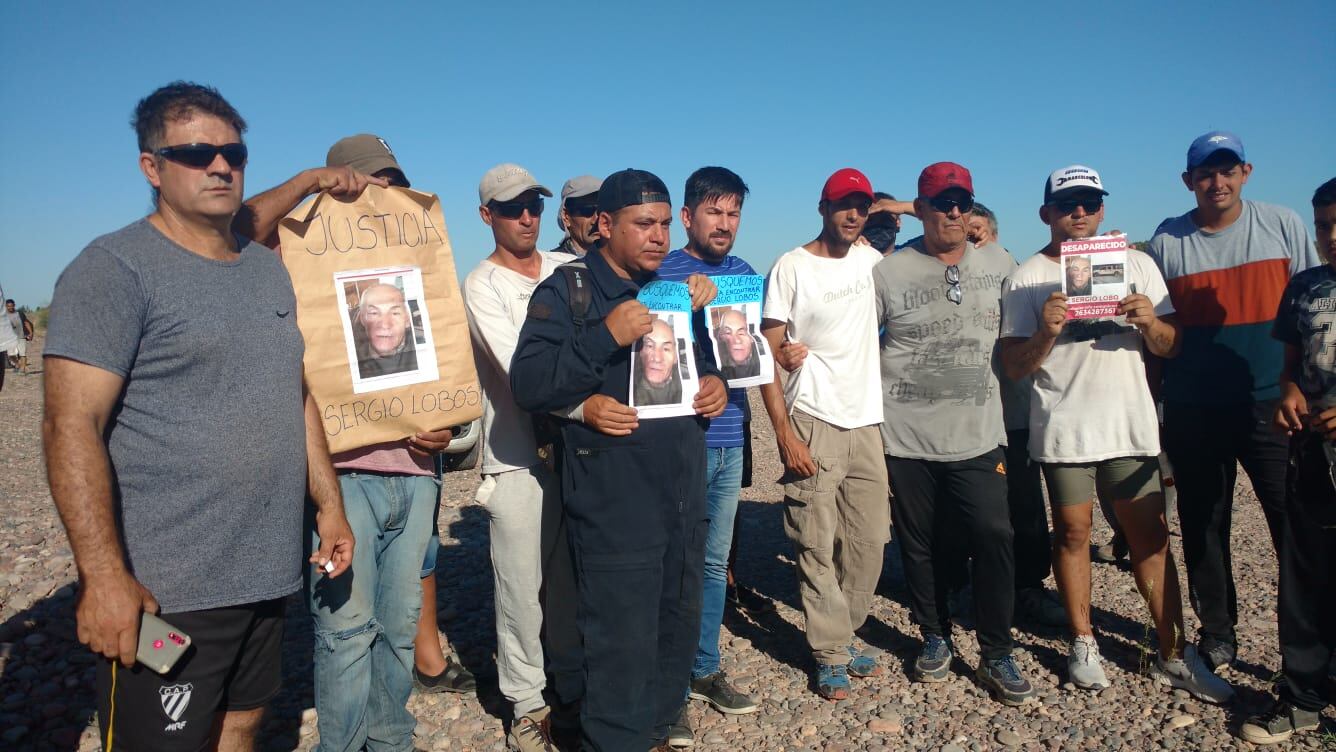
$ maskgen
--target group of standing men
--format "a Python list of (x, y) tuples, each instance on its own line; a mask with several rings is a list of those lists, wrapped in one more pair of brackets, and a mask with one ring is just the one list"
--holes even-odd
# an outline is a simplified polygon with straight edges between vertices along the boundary
[[(1036, 473), (1042, 467), (1054, 513), (1053, 563), (1072, 636), (1069, 673), (1081, 688), (1108, 686), (1090, 624), (1088, 545), (1092, 497), (1111, 501), (1161, 640), (1156, 675), (1209, 701), (1226, 702), (1233, 690), (1211, 670), (1233, 658), (1235, 607), (1227, 552), (1235, 457), (1253, 477), (1278, 545), (1304, 534), (1282, 559), (1282, 634), (1290, 692), (1256, 727), (1275, 737), (1313, 725), (1313, 667), (1331, 656), (1331, 622), (1293, 595), (1331, 582), (1311, 573), (1330, 563), (1330, 539), (1285, 527), (1284, 437), (1263, 431), (1277, 416), (1281, 359), (1267, 336), (1287, 279), (1318, 262), (1294, 213), (1240, 199), (1250, 166), (1233, 136), (1209, 134), (1193, 144), (1183, 182), (1197, 194), (1198, 209), (1160, 227), (1148, 257), (1133, 253), (1119, 321), (1067, 322), (1055, 258), (1061, 241), (1097, 235), (1106, 191), (1096, 171), (1075, 164), (1048, 177), (1040, 212), (1053, 241), (1020, 267), (994, 240), (997, 220), (977, 208), (970, 171), (948, 162), (925, 168), (912, 203), (875, 193), (860, 171), (838, 170), (821, 189), (819, 236), (780, 257), (767, 277), (761, 330), (779, 367), (761, 393), (785, 468), (785, 529), (793, 543), (816, 691), (832, 700), (849, 696), (850, 679), (883, 671), (855, 642), (872, 602), (894, 511), (915, 619), (925, 636), (914, 678), (945, 681), (953, 656), (948, 596), (971, 558), (982, 684), (1006, 704), (1025, 703), (1034, 692), (1010, 653), (1016, 599), (1041, 610), (1049, 538)], [(274, 250), (277, 221), (315, 191), (355, 197), (368, 185), (409, 185), (388, 144), (373, 135), (344, 138), (329, 151), (328, 164), (243, 202), (245, 120), (212, 88), (176, 82), (142, 100), (135, 114), (141, 169), (155, 192), (152, 215), (90, 244), (61, 276), (51, 308), (44, 427), (50, 483), (80, 571), (79, 639), (99, 654), (99, 716), (107, 749), (251, 748), (264, 705), (278, 690), (284, 597), (304, 588), (315, 625), (315, 683), (321, 749), (412, 749), (409, 691), (470, 690), (473, 677), (441, 653), (435, 620), (436, 462), (451, 436), (449, 427), (331, 457), (304, 381), (292, 286)], [(482, 176), (478, 207), (496, 248), (463, 282), (469, 332), (484, 394), (482, 483), (475, 499), (489, 514), (496, 615), (498, 682), (514, 713), (508, 743), (521, 750), (553, 750), (553, 733), (577, 728), (586, 750), (635, 750), (690, 746), (689, 697), (731, 714), (759, 709), (721, 670), (718, 644), (749, 417), (745, 390), (730, 387), (703, 341), (714, 276), (755, 272), (732, 252), (748, 187), (731, 170), (707, 166), (688, 178), (680, 216), (688, 241), (670, 249), (671, 199), (661, 179), (640, 169), (571, 179), (561, 191), (562, 244), (549, 253), (536, 249), (547, 189), (521, 166), (502, 163)], [(691, 416), (642, 420), (628, 404), (632, 346), (656, 330), (638, 289), (653, 279), (688, 283), (699, 385)], [(1158, 477), (1159, 429), (1145, 351), (1165, 360), (1165, 446), (1177, 467), (1189, 584), (1203, 625), (1200, 646), (1184, 645), (1181, 604)], [(1299, 291), (1281, 338), (1294, 349), (1280, 417), (1298, 432), (1331, 379), (1310, 349), (1324, 335), (1299, 310), (1328, 311)], [(158, 611), (195, 640), (193, 652), (165, 677), (133, 664), (140, 613)], [(900, 212), (921, 218), (924, 237), (892, 252)]]

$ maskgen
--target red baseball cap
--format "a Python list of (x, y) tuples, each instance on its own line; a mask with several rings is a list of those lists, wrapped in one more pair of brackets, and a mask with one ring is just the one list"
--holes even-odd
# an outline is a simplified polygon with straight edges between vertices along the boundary
[(971, 175), (968, 169), (958, 164), (950, 162), (939, 162), (928, 166), (921, 173), (918, 179), (918, 197), (928, 199), (935, 198), (946, 190), (953, 188), (963, 189), (973, 196), (974, 192)]
[(871, 199), (874, 195), (870, 181), (863, 173), (853, 168), (842, 168), (831, 175), (825, 183), (821, 195), (821, 201), (838, 201), (851, 194), (856, 193), (864, 194)]

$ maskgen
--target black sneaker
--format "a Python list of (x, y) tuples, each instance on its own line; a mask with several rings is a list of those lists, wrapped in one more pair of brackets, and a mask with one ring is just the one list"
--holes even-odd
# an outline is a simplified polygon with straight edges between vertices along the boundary
[(933, 683), (945, 681), (949, 673), (949, 668), (953, 655), (950, 644), (939, 635), (925, 635), (923, 647), (914, 664), (914, 677), (916, 681)]
[(1248, 719), (1241, 727), (1240, 734), (1243, 739), (1254, 744), (1263, 745), (1275, 744), (1289, 740), (1294, 733), (1318, 729), (1320, 722), (1320, 713), (1300, 709), (1280, 700), (1266, 714)]
[(446, 656), (446, 669), (436, 676), (428, 676), (419, 672), (415, 665), (413, 672), (414, 686), (422, 693), (442, 693), (446, 692), (459, 693), (471, 692), (476, 689), (476, 680), (473, 674), (461, 664), (455, 661), (454, 656)]
[(1009, 655), (997, 660), (982, 660), (976, 672), (977, 679), (999, 702), (1011, 706), (1020, 706), (1032, 700), (1035, 696), (1035, 691), (1018, 667), (1013, 656)]
[(677, 718), (669, 727), (666, 744), (669, 748), (676, 749), (691, 748), (694, 744), (694, 732), (690, 722), (688, 711), (688, 705), (684, 703)]
[(759, 706), (752, 698), (736, 690), (728, 681), (724, 671), (719, 671), (711, 675), (701, 678), (692, 678), (690, 686), (690, 698), (705, 701), (722, 713), (734, 715), (748, 714), (757, 711)]
[(1222, 666), (1232, 665), (1236, 657), (1236, 648), (1234, 644), (1209, 637), (1204, 637), (1199, 640), (1197, 651), (1203, 661), (1211, 671), (1217, 673)]

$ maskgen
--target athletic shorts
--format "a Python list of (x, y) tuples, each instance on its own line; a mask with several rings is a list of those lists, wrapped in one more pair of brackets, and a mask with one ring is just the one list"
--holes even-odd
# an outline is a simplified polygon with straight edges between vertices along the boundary
[(104, 752), (127, 750), (197, 751), (209, 747), (215, 712), (259, 709), (277, 694), (281, 686), (282, 641), (284, 622), (284, 599), (277, 599), (241, 606), (160, 615), (163, 620), (192, 638), (192, 646), (167, 675), (160, 675), (138, 664), (129, 669), (111, 661), (99, 660), (96, 681), (99, 723)]
[(20, 338), (17, 343), (14, 349), (9, 352), (9, 356), (14, 357), (26, 357), (27, 343), (25, 339)]
[(1150, 456), (1117, 458), (1091, 463), (1043, 463), (1042, 468), (1051, 503), (1055, 506), (1067, 506), (1090, 502), (1095, 498), (1095, 494), (1108, 501), (1137, 499), (1161, 491), (1158, 457)]

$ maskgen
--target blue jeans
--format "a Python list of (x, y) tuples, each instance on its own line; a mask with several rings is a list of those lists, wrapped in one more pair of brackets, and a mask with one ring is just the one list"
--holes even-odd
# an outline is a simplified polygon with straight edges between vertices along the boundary
[(734, 529), (734, 522), (738, 505), (743, 466), (743, 447), (707, 447), (706, 452), (706, 503), (708, 519), (708, 534), (706, 539), (700, 634), (693, 670), (693, 678), (702, 678), (718, 672), (720, 668), (719, 639), (726, 593), (728, 560)]
[[(345, 512), (355, 538), (353, 565), (339, 577), (331, 580), (308, 564), (308, 603), (314, 624), (315, 705), (318, 715), (319, 749), (328, 752), (355, 750), (411, 750), (415, 720), (405, 707), (412, 689), (414, 641), (421, 603), (420, 572), (440, 484), (432, 477), (348, 473), (339, 476)], [(319, 544), (318, 532), (311, 530), (313, 551)]]

